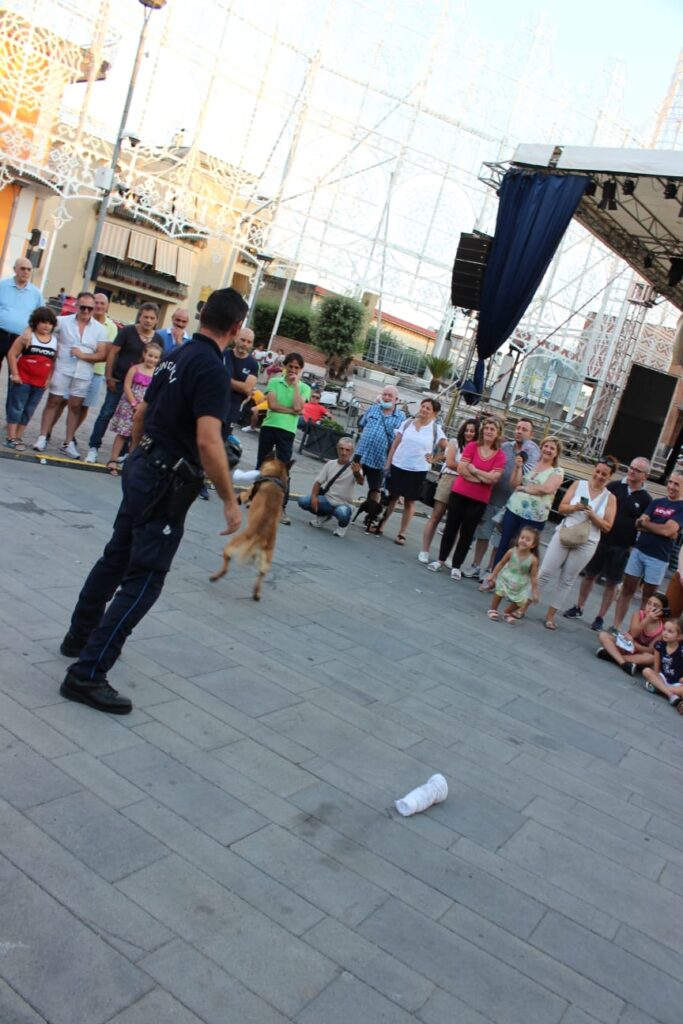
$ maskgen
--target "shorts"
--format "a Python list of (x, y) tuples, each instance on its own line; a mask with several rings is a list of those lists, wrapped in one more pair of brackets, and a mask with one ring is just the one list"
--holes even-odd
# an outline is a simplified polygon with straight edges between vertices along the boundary
[(474, 536), (475, 541), (490, 541), (494, 533), (495, 525), (493, 521), (494, 517), (500, 513), (503, 507), (488, 503), (484, 515), (480, 521)]
[(594, 579), (603, 574), (609, 584), (619, 584), (622, 580), (629, 555), (629, 547), (619, 546), (614, 546), (600, 542), (593, 556), (585, 568), (584, 575), (590, 579)]
[(98, 399), (104, 378), (104, 374), (93, 374), (87, 393), (84, 398), (83, 406), (87, 408), (92, 408), (96, 403)]
[(664, 577), (667, 567), (667, 562), (642, 553), (638, 548), (632, 548), (625, 569), (625, 574), (642, 580), (647, 584), (659, 587)]
[(56, 367), (49, 388), (49, 393), (67, 399), (71, 397), (76, 398), (85, 398), (90, 387), (91, 379), (75, 379), (73, 375), (67, 374)]
[(672, 682), (665, 677), (664, 673), (660, 672), (658, 676), (662, 683), (669, 687), (674, 688), (679, 688), (683, 693), (683, 684), (677, 680)]
[(421, 486), (427, 475), (427, 471), (412, 471), (401, 469), (400, 467), (392, 466), (387, 481), (387, 490), (391, 497), (402, 497), (407, 501), (414, 501), (418, 499), (420, 492)]
[(455, 474), (447, 473), (443, 473), (438, 477), (437, 485), (434, 497), (434, 502), (440, 502), (447, 505), (454, 482), (456, 478)]

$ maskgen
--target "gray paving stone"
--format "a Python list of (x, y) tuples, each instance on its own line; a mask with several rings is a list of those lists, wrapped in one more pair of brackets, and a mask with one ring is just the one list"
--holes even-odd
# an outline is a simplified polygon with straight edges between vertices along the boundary
[(222, 668), (218, 671), (205, 671), (194, 673), (193, 683), (208, 690), (227, 704), (235, 707), (249, 716), (256, 717), (300, 703), (299, 698), (282, 686), (277, 685), (276, 676), (269, 680), (255, 667), (238, 666)]
[(683, 1001), (683, 984), (658, 969), (553, 912), (549, 912), (530, 939), (533, 944), (611, 991), (626, 1002), (650, 1014), (662, 1024), (680, 1024)]
[(614, 940), (617, 945), (675, 978), (680, 980), (680, 954), (661, 943), (654, 943), (650, 937), (631, 927), (622, 924)]
[(480, 1010), (498, 1024), (551, 1024), (560, 1020), (567, 1006), (566, 1002), (488, 953), (479, 949), (435, 922), (431, 921), (395, 900), (390, 900), (359, 927), (361, 934), (469, 1005)]
[(559, 885), (555, 885), (547, 879), (514, 863), (498, 854), (491, 852), (464, 838), (456, 843), (452, 850), (462, 859), (525, 893), (532, 895), (546, 906), (555, 909), (565, 916), (607, 938), (613, 939), (619, 927), (619, 922), (609, 914), (600, 910), (591, 902), (568, 892)]
[(120, 808), (145, 798), (146, 794), (137, 787), (132, 785), (106, 766), (98, 759), (83, 751), (58, 758), (53, 761), (60, 769), (94, 794), (115, 808)]
[(179, 675), (190, 678), (212, 671), (228, 671), (227, 659), (198, 641), (188, 644), (187, 640), (176, 635), (140, 640), (130, 640), (126, 646), (126, 651), (130, 650), (143, 654), (146, 659), (153, 660), (163, 667)]
[(316, 848), (340, 861), (357, 873), (427, 916), (438, 920), (452, 904), (452, 900), (437, 891), (405, 870), (399, 868), (373, 853), (364, 846), (345, 837), (341, 837), (335, 830), (307, 817), (293, 831)]
[(245, 738), (212, 752), (214, 757), (238, 770), (244, 775), (280, 796), (286, 796), (317, 781), (314, 776), (273, 751), (266, 749), (259, 743), (249, 738)]
[(602, 758), (610, 763), (618, 764), (628, 751), (627, 746), (592, 728), (535, 702), (519, 697), (506, 704), (503, 710), (506, 714), (531, 724), (560, 742), (575, 746), (584, 751)]
[[(651, 880), (658, 880), (666, 864), (659, 845), (643, 834), (578, 802), (570, 812), (560, 810), (546, 800), (540, 799), (532, 802), (525, 810), (525, 815), (537, 822), (555, 830), (596, 852)], [(623, 842), (625, 838), (629, 839), (628, 843)]]
[(491, 1024), (492, 1018), (487, 1016), (485, 1017), (479, 1012), (451, 994), (439, 988), (433, 994), (416, 1016), (425, 1024), (445, 1024), (449, 1022), (460, 1024)]
[(518, 935), (527, 935), (544, 914), (544, 908), (533, 899), (509, 888), (491, 876), (422, 840), (403, 827), (403, 822), (379, 817), (375, 812), (329, 786), (322, 784), (292, 795), (291, 800), (309, 815), (309, 820), (319, 820), (345, 837), (368, 847), (373, 852), (412, 874), (445, 895), (453, 898)]
[(142, 870), (119, 883), (119, 887), (183, 938), (219, 965), (229, 965), (230, 972), (248, 988), (286, 1014), (294, 1015), (335, 977), (337, 970), (332, 963), (294, 936), (176, 856)]
[(595, 903), (597, 907), (651, 936), (655, 940), (683, 952), (683, 932), (679, 924), (683, 917), (683, 899), (648, 880), (627, 870), (560, 834), (530, 821), (501, 848), (502, 855), (562, 887)]
[(335, 687), (334, 691), (323, 689), (309, 693), (308, 698), (313, 704), (326, 710), (344, 721), (397, 748), (403, 750), (416, 744), (421, 738), (420, 734), (388, 719), (373, 707), (359, 706), (359, 701), (351, 701)]
[(313, 903), (323, 911), (349, 925), (357, 925), (387, 899), (387, 893), (348, 868), (340, 861), (328, 856), (309, 844), (273, 824), (232, 845), (233, 851)]
[(184, 700), (178, 699), (155, 705), (150, 710), (151, 716), (167, 726), (201, 750), (207, 750), (220, 746), (224, 746), (241, 738), (241, 734), (224, 722), (216, 720), (213, 716)]
[[(18, 994), (52, 1024), (102, 1024), (116, 1013), (141, 997), (151, 986), (149, 979), (81, 923), (77, 918), (36, 885), (26, 879), (19, 879), (3, 895), (3, 932), (8, 936), (0, 961), (0, 974)], [(97, 984), (83, 985), (83, 977), (96, 978)]]
[[(383, 994), (392, 1002), (409, 1011), (418, 1010), (434, 991), (434, 985), (417, 972), (397, 960), (340, 923), (327, 918), (306, 933), (306, 941), (341, 967)], [(368, 1019), (370, 1012), (361, 1005), (355, 1019)], [(355, 1018), (349, 1014), (347, 1020)]]
[(369, 1020), (385, 1024), (414, 1024), (414, 1017), (346, 971), (318, 996), (310, 1002), (296, 1018), (297, 1024), (319, 1024), (323, 1021), (327, 1024), (346, 1024), (350, 1021), (361, 1020)]
[(147, 799), (126, 809), (126, 815), (225, 888), (295, 934), (300, 935), (322, 918), (323, 914), (310, 903), (215, 840), (191, 826), (171, 811)]
[(525, 820), (524, 816), (485, 796), (456, 782), (449, 787), (449, 795), (447, 801), (433, 809), (433, 818), (447, 825), (462, 836), (466, 836), (484, 847), (495, 850), (516, 832)]
[(0, 698), (0, 717), (6, 730), (25, 743), (32, 749), (46, 757), (50, 758), (78, 751), (78, 748), (63, 735), (49, 724), (37, 716), (39, 709), (28, 710), (7, 696), (3, 695)]
[(591, 1014), (593, 1018), (606, 1024), (616, 1024), (625, 1004), (609, 991), (541, 952), (532, 950), (527, 943), (518, 939), (463, 907), (455, 905), (440, 919), (440, 924), (452, 930), (472, 944), (498, 958), (511, 967), (530, 978), (568, 1002)]
[(595, 1024), (596, 1018), (570, 1005), (560, 1024)]
[[(0, 673), (0, 691), (13, 701), (25, 708), (34, 708), (54, 703), (59, 699), (58, 690), (51, 675), (32, 660), (39, 646), (27, 638), (25, 644), (17, 645), (16, 633), (10, 647), (2, 651), (2, 673)], [(5, 716), (5, 703), (3, 699), (2, 705), (3, 721)], [(47, 657), (44, 651), (45, 656), (40, 659), (45, 661)], [(66, 662), (61, 666), (63, 671)]]
[(201, 1019), (166, 992), (160, 989), (154, 989), (143, 997), (132, 1006), (113, 1017), (107, 1024), (204, 1024)]
[[(187, 944), (176, 940), (157, 953), (145, 958), (143, 965), (144, 969), (179, 1000), (197, 1014), (204, 1024), (286, 1024), (287, 1019), (249, 990), (227, 972)], [(149, 1024), (166, 1024), (167, 1018), (159, 1017), (150, 1020)]]
[(5, 1024), (47, 1024), (46, 1018), (36, 1012), (8, 985), (0, 978), (0, 1020)]
[(110, 942), (119, 940), (129, 945), (128, 957), (133, 959), (167, 942), (170, 937), (168, 930), (98, 876), (20, 813), (7, 806), (0, 806), (0, 852), (31, 880), (57, 901), (95, 933)]
[(177, 761), (186, 762), (196, 756), (197, 748), (194, 744), (170, 728), (158, 721), (152, 720), (135, 727), (134, 732), (149, 744), (157, 748)]
[(162, 752), (145, 744), (105, 758), (105, 763), (148, 794), (221, 842), (229, 843), (265, 823), (261, 816), (228, 793)]
[(79, 785), (44, 758), (18, 742), (0, 751), (0, 796), (17, 808), (25, 808), (49, 801), (79, 790)]
[(68, 701), (63, 702), (50, 708), (36, 709), (34, 713), (91, 754), (98, 756), (128, 749), (140, 743), (139, 739), (129, 727), (116, 720), (114, 716), (101, 714), (93, 715), (92, 710), (84, 705)]
[(55, 800), (27, 812), (28, 817), (63, 846), (108, 881), (115, 881), (168, 854), (168, 849), (125, 817), (90, 793), (81, 792)]

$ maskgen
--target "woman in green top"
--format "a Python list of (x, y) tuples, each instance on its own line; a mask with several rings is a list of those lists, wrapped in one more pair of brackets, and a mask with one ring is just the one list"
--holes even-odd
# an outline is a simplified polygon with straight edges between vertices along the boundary
[(561, 441), (557, 437), (548, 436), (541, 445), (541, 458), (532, 471), (512, 493), (508, 500), (501, 528), (501, 538), (495, 557), (494, 564), (498, 564), (509, 548), (513, 537), (518, 534), (523, 527), (530, 527), (542, 532), (548, 518), (555, 495), (563, 480), (564, 472), (558, 465), (562, 449)]
[[(311, 388), (299, 380), (304, 367), (304, 359), (299, 353), (291, 352), (284, 358), (282, 374), (270, 380), (266, 388), (268, 410), (260, 430), (257, 457), (257, 469), (275, 451), (276, 457), (287, 464), (291, 462), (294, 441), (298, 423), (304, 404), (310, 398)], [(287, 488), (280, 521), (287, 526), (291, 524), (285, 510), (290, 492)]]

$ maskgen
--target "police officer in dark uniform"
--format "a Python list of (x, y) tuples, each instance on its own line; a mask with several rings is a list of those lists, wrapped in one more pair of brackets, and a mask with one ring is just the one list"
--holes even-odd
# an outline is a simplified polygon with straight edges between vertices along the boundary
[(61, 695), (103, 711), (121, 715), (131, 712), (133, 703), (110, 686), (106, 677), (132, 630), (157, 600), (183, 534), (186, 513), (199, 492), (205, 471), (223, 501), (228, 534), (240, 528), (241, 514), (233, 490), (221, 429), (229, 416), (230, 378), (222, 354), (239, 332), (248, 307), (238, 292), (230, 288), (213, 292), (200, 313), (200, 332), (162, 361), (134, 416), (132, 450), (124, 466), (122, 477), (123, 497), (108, 545), (86, 579), (60, 650), (66, 656), (78, 658), (69, 668), (60, 690)]

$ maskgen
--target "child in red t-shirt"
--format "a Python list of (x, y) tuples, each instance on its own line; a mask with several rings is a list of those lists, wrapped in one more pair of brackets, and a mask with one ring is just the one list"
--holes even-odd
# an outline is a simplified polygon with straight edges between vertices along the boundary
[(54, 312), (48, 307), (39, 307), (34, 310), (29, 319), (28, 329), (16, 338), (8, 353), (10, 376), (6, 407), (7, 431), (6, 447), (19, 451), (24, 451), (23, 433), (37, 407), (53, 373), (58, 342), (52, 335), (57, 322)]

